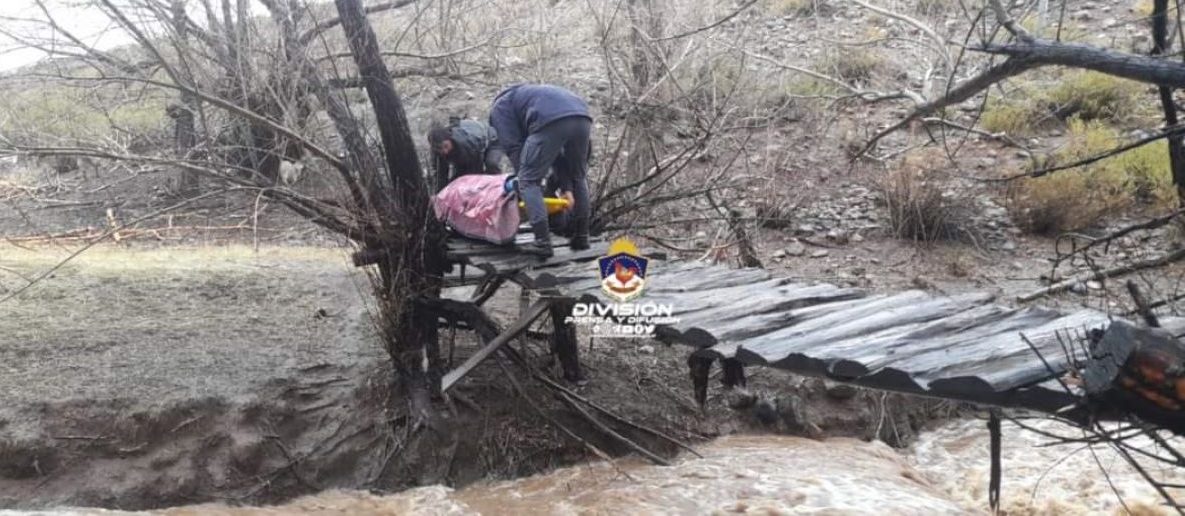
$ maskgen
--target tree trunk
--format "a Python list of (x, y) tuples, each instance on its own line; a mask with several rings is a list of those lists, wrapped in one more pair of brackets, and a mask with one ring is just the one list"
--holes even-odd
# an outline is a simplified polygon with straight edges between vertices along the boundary
[(428, 408), (428, 397), (439, 390), (442, 364), (439, 353), (437, 315), (426, 301), (439, 298), (445, 264), (443, 228), (430, 211), (429, 188), (423, 175), (402, 103), (391, 82), (389, 71), (382, 59), (376, 36), (367, 19), (360, 0), (335, 0), (342, 25), (376, 116), (385, 157), (391, 196), (377, 200), (381, 233), (378, 239), (387, 255), (379, 264), (382, 281), (379, 303), (384, 312), (382, 324), (389, 352), (394, 360), (399, 379), (411, 397), (412, 409), (423, 416)]
[[(630, 22), (630, 84), (626, 85), (631, 97), (631, 101), (638, 101), (651, 87), (655, 79), (658, 57), (654, 55), (647, 38), (657, 38), (662, 36), (662, 19), (655, 10), (654, 0), (629, 0), (627, 7), (627, 15)], [(656, 164), (656, 154), (661, 154), (661, 137), (655, 134), (657, 125), (653, 119), (654, 114), (636, 103), (629, 108), (624, 135), (630, 142), (626, 163), (627, 179), (633, 181), (639, 179)]]
[[(1185, 205), (1185, 147), (1180, 136), (1167, 137), (1173, 183), (1177, 190), (1179, 205)], [(1154, 0), (1152, 17), (1153, 47), (1151, 55), (1162, 55), (1166, 52), (1168, 39), (1167, 18), (1168, 0)], [(1163, 85), (1158, 87), (1158, 92), (1164, 115), (1166, 125), (1170, 127), (1176, 126), (1179, 120), (1175, 103), (1173, 97), (1173, 89)]]
[[(174, 149), (179, 159), (186, 159), (197, 143), (196, 124), (196, 115), (199, 108), (197, 98), (190, 93), (184, 92), (180, 94), (180, 106), (172, 110), (171, 114), (174, 121)], [(173, 0), (172, 7), (173, 24), (177, 35), (177, 44), (183, 54), (188, 50), (189, 30), (186, 21), (185, 2), (181, 0)], [(199, 172), (184, 167), (179, 173), (176, 189), (179, 195), (183, 197), (190, 197), (196, 195), (199, 189)]]

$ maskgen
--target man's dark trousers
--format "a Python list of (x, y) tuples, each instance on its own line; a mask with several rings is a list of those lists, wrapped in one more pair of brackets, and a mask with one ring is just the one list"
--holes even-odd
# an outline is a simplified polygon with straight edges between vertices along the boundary
[(591, 120), (582, 116), (570, 116), (553, 121), (527, 137), (522, 148), (518, 173), (520, 194), (526, 206), (529, 221), (533, 227), (546, 226), (548, 219), (543, 193), (543, 182), (554, 164), (557, 183), (561, 190), (572, 191), (575, 203), (573, 219), (588, 220), (590, 213), (590, 203), (587, 178), (591, 128)]

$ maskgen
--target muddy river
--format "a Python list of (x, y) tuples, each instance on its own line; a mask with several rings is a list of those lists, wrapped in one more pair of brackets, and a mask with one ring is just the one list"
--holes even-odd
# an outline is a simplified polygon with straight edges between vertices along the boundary
[[(235, 507), (213, 504), (174, 508), (151, 513), (172, 516), (205, 515), (353, 514), (714, 514), (737, 513), (776, 514), (987, 514), (988, 436), (983, 421), (955, 421), (924, 434), (911, 449), (898, 451), (878, 442), (869, 443), (848, 439), (813, 440), (773, 435), (728, 436), (699, 447), (702, 458), (686, 455), (670, 467), (656, 467), (632, 460), (582, 465), (523, 479), (476, 485), (458, 490), (433, 485), (383, 497), (355, 491), (332, 491), (302, 498), (280, 507)], [(1049, 440), (1005, 423), (1003, 459), (1003, 505), (1007, 514), (1121, 514), (1125, 506), (1136, 514), (1168, 514), (1159, 507), (1155, 494), (1119, 456), (1102, 446), (1091, 450), (1074, 445), (1044, 446)], [(55, 515), (132, 514), (115, 511), (62, 509), (53, 511), (18, 513)], [(1155, 474), (1185, 482), (1185, 471), (1157, 470)], [(1036, 423), (1044, 429), (1074, 436), (1072, 430), (1047, 422)], [(1109, 471), (1110, 484), (1100, 468), (1100, 464)]]

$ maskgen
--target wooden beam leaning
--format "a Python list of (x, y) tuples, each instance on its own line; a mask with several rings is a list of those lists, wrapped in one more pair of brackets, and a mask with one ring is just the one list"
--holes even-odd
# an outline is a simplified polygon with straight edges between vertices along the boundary
[[(490, 340), (480, 349), (459, 366), (446, 374), (442, 377), (441, 392), (446, 392), (473, 369), (491, 356), (500, 348), (525, 331), (537, 319), (549, 310), (554, 300), (545, 298), (537, 301), (524, 311), (521, 316), (507, 327), (505, 331)], [(482, 335), (483, 340), (488, 336)]]

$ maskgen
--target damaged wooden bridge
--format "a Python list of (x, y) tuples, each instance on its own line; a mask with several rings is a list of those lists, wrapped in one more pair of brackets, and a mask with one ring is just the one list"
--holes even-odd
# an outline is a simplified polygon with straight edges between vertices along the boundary
[[(1107, 327), (1109, 316), (1089, 309), (1066, 313), (1040, 307), (1011, 308), (994, 303), (991, 295), (976, 293), (943, 296), (916, 290), (882, 295), (823, 283), (807, 284), (777, 277), (762, 269), (736, 269), (696, 262), (651, 261), (644, 296), (635, 302), (669, 304), (679, 322), (657, 328), (658, 339), (692, 347), (689, 359), (697, 397), (702, 403), (706, 396), (708, 372), (714, 363), (723, 364), (725, 384), (744, 384), (743, 366), (771, 367), (870, 388), (940, 398), (1053, 413), (1082, 400), (1056, 381), (1070, 366), (1073, 351), (1067, 351), (1065, 337)], [(469, 268), (468, 275), (456, 273), (448, 279), (452, 285), (478, 285), (471, 299), (484, 302), (505, 280), (517, 283), (549, 304), (547, 309), (524, 302), (523, 317), (510, 328), (522, 330), (549, 309), (557, 332), (570, 334), (558, 350), (567, 376), (580, 376), (573, 330), (560, 322), (576, 302), (609, 302), (600, 291), (600, 279), (594, 259), (605, 254), (606, 243), (594, 244), (593, 249), (575, 253), (562, 248), (547, 262), (503, 248), (457, 241), (450, 248), (450, 259)], [(445, 378), (445, 390), (512, 336), (503, 335), (502, 342), (493, 342)], [(1164, 327), (1175, 334), (1185, 332), (1185, 318), (1161, 320)]]

